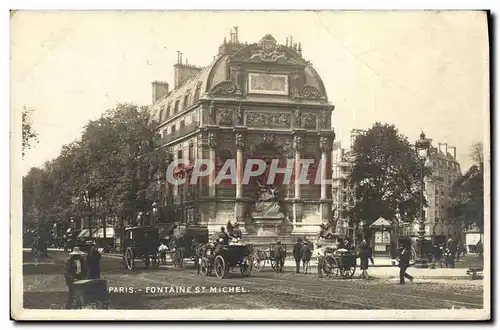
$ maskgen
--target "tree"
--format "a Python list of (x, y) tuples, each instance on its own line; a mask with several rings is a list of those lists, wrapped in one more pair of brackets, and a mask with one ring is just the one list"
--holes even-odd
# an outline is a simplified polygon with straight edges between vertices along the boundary
[(22, 115), (22, 155), (24, 158), (25, 151), (33, 147), (33, 143), (38, 143), (38, 135), (35, 131), (33, 127), (32, 116), (34, 109), (29, 109), (23, 106)]
[(421, 175), (429, 175), (430, 171), (426, 168), (422, 171), (422, 165), (414, 149), (405, 136), (399, 133), (394, 125), (375, 123), (368, 131), (357, 137), (352, 148), (353, 156), (352, 172), (349, 179), (354, 188), (356, 200), (354, 207), (347, 213), (358, 223), (361, 219), (368, 225), (381, 216), (389, 220), (394, 219), (397, 209), (403, 221), (410, 222), (419, 217), (421, 208), (420, 200), (421, 192)]
[(158, 138), (157, 125), (153, 120), (147, 108), (129, 104), (118, 104), (115, 108), (107, 111), (99, 119), (87, 122), (80, 139), (63, 147), (60, 156), (49, 162), (41, 169), (32, 169), (23, 180), (23, 213), (25, 222), (33, 222), (41, 219), (45, 222), (64, 222), (68, 224), (70, 217), (86, 220), (88, 226), (91, 220), (96, 224), (105, 225), (105, 219), (133, 220), (137, 211), (150, 212), (152, 203), (158, 199), (158, 181), (166, 170), (167, 154), (165, 149), (155, 149), (153, 141)]
[(475, 163), (455, 182), (452, 188), (450, 214), (457, 220), (464, 224), (464, 228), (470, 228), (475, 225), (483, 232), (484, 228), (484, 166), (483, 147), (482, 143), (475, 143), (471, 148), (470, 156)]

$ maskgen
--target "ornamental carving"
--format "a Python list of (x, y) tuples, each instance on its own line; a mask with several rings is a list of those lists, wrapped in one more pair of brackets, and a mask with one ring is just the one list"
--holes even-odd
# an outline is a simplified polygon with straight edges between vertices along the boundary
[(228, 95), (235, 94), (237, 90), (237, 86), (231, 81), (223, 81), (214, 86), (210, 91), (209, 94), (226, 94)]
[(331, 138), (325, 136), (321, 136), (323, 137), (320, 137), (320, 148), (322, 152), (328, 152), (332, 151), (332, 143)]
[(304, 145), (303, 138), (300, 136), (295, 136), (294, 139), (294, 149), (299, 152), (303, 149)]
[(263, 140), (264, 144), (272, 144), (274, 141), (274, 135), (270, 133), (265, 133), (263, 136)]
[(281, 113), (275, 113), (253, 112), (248, 112), (246, 118), (246, 124), (249, 126), (260, 127), (289, 128), (291, 124), (291, 119), (289, 114)]
[(301, 125), (301, 113), (299, 107), (297, 107), (294, 114), (295, 116), (295, 125), (296, 127), (300, 127)]
[(243, 134), (236, 134), (236, 145), (237, 149), (244, 149), (245, 147), (245, 138)]
[(217, 139), (216, 134), (212, 133), (209, 133), (208, 136), (208, 144), (211, 149), (216, 149), (217, 145)]
[(241, 105), (242, 104), (239, 104), (235, 111), (236, 111), (236, 124), (238, 125), (242, 125), (244, 124), (243, 119), (243, 111)]
[(270, 34), (266, 34), (261, 40), (258, 45), (258, 49), (252, 52), (250, 59), (258, 59), (264, 62), (275, 62), (280, 59), (285, 59), (285, 54), (280, 45), (278, 45), (275, 39)]
[(277, 139), (276, 143), (280, 148), (283, 156), (290, 158), (293, 156), (293, 142), (291, 136), (282, 136)]
[(316, 115), (312, 114), (313, 113), (309, 113), (302, 117), (302, 125), (301, 127), (308, 129), (316, 129)]
[(301, 97), (305, 99), (315, 100), (319, 100), (321, 97), (319, 90), (311, 86), (306, 85), (306, 86), (303, 87), (301, 93)]
[(323, 109), (320, 113), (320, 123), (322, 128), (329, 128), (330, 125), (329, 120), (330, 119), (328, 115), (329, 112), (327, 110)]
[(233, 111), (229, 109), (221, 109), (218, 114), (218, 119), (217, 124), (220, 125), (229, 126), (233, 125)]
[(215, 104), (213, 100), (210, 104), (209, 109), (209, 124), (215, 124), (216, 117), (216, 113)]

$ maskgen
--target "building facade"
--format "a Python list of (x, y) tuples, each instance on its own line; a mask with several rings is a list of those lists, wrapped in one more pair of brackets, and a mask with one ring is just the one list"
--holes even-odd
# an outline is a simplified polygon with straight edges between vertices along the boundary
[[(437, 147), (431, 146), (426, 164), (432, 171), (432, 176), (425, 178), (425, 190), (424, 194), (428, 202), (428, 207), (424, 210), (426, 219), (425, 228), (426, 236), (431, 237), (441, 236), (446, 237), (457, 237), (463, 234), (463, 229), (460, 222), (455, 222), (454, 218), (448, 214), (448, 209), (451, 205), (450, 195), (454, 183), (461, 175), (460, 165), (456, 159), (456, 148), (445, 143), (438, 143)], [(345, 215), (346, 211), (352, 208), (355, 203), (354, 185), (348, 179), (352, 169), (352, 156), (350, 150), (341, 147), (340, 142), (336, 142), (334, 146), (332, 168), (332, 208), (333, 218), (337, 219), (335, 232), (341, 235), (351, 233), (354, 228), (347, 227), (349, 220)], [(418, 218), (412, 225), (402, 224), (398, 230), (399, 235), (406, 236), (418, 236)], [(362, 134), (363, 130), (356, 129), (351, 131), (351, 147), (357, 135)]]
[[(328, 101), (324, 84), (310, 62), (303, 58), (301, 45), (286, 41), (286, 45), (279, 45), (271, 35), (266, 35), (257, 43), (240, 43), (236, 29), (228, 41), (224, 40), (212, 63), (205, 67), (197, 67), (183, 62), (181, 53), (174, 67), (174, 87), (171, 91), (167, 82), (153, 82), (153, 114), (158, 119), (161, 138), (156, 145), (169, 151), (173, 159), (187, 159), (191, 165), (198, 159), (214, 160), (216, 170), (195, 184), (176, 185), (165, 183), (165, 197), (162, 202), (166, 206), (171, 206), (170, 216), (162, 220), (208, 227), (210, 233), (218, 231), (229, 222), (238, 224), (246, 236), (267, 236), (271, 237), (316, 234), (321, 223), (326, 222), (331, 218), (332, 205), (330, 188), (326, 183), (301, 185), (298, 180), (284, 184), (276, 183), (268, 186), (259, 182), (243, 184), (239, 175), (234, 182), (215, 182), (217, 173), (229, 158), (235, 160), (238, 174), (242, 173), (247, 159), (256, 158), (268, 160), (277, 158), (298, 162), (303, 158), (314, 159), (313, 168), (323, 161), (330, 167), (332, 146), (335, 136), (331, 122), (331, 114), (334, 108)], [(273, 198), (263, 201), (261, 196), (271, 190)], [(189, 167), (182, 170), (189, 177)], [(329, 179), (330, 172), (325, 170), (325, 178)], [(258, 212), (267, 206), (266, 212)], [(293, 175), (298, 175), (296, 166)]]
[[(451, 201), (450, 197), (454, 183), (462, 175), (459, 163), (456, 158), (456, 147), (450, 146), (446, 143), (438, 143), (437, 147), (431, 146), (428, 159), (426, 165), (432, 170), (432, 176), (425, 178), (425, 196), (429, 206), (424, 210), (426, 219), (425, 228), (426, 236), (431, 236), (456, 237), (462, 234), (463, 229), (460, 223), (456, 223), (454, 218), (448, 213), (448, 209), (451, 205)], [(418, 225), (412, 228), (415, 235), (418, 231)]]

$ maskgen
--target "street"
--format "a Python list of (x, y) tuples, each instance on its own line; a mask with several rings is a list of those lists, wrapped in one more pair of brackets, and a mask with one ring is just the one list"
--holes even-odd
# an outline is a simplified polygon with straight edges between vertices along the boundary
[[(294, 274), (292, 270), (286, 269), (284, 273), (276, 274), (269, 269), (259, 272), (253, 272), (248, 278), (243, 278), (237, 269), (229, 273), (228, 278), (219, 279), (214, 276), (208, 277), (197, 275), (194, 267), (190, 263), (181, 269), (172, 268), (169, 264), (158, 269), (145, 270), (139, 262), (137, 270), (131, 271), (125, 270), (120, 263), (120, 258), (116, 256), (104, 255), (101, 261), (101, 277), (108, 281), (108, 288), (115, 292), (110, 292), (110, 309), (279, 309), (458, 309), (462, 308), (473, 309), (483, 308), (483, 281), (459, 280), (431, 280), (423, 279), (400, 286), (395, 279), (375, 279), (366, 281), (355, 278), (348, 280), (340, 279), (323, 279), (315, 275)], [(29, 261), (29, 252), (23, 252), (24, 261), (23, 266), (24, 307), (30, 309), (63, 309), (67, 296), (67, 290), (63, 275), (63, 263), (67, 254), (59, 251), (49, 251), (49, 258), (44, 258), (37, 266)], [(167, 287), (182, 288), (182, 292), (171, 292)], [(398, 276), (398, 268), (393, 267), (394, 275)], [(222, 292), (210, 292), (210, 288), (217, 290)], [(163, 293), (152, 293), (163, 289)], [(361, 273), (357, 270), (355, 277)]]

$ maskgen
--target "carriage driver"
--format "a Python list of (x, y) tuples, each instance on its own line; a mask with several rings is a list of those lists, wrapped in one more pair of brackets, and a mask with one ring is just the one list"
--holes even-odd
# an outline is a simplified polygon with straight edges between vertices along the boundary
[(220, 239), (224, 240), (222, 242), (223, 245), (228, 245), (229, 243), (229, 237), (227, 233), (226, 232), (224, 227), (221, 227), (221, 230), (218, 235), (220, 241)]

